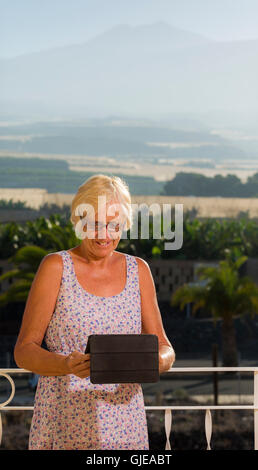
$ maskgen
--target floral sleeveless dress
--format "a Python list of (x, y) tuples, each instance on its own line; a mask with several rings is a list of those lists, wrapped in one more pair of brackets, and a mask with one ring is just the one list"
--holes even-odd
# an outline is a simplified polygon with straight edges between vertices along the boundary
[[(92, 384), (89, 377), (82, 379), (73, 374), (61, 376), (46, 376), (40, 375), (35, 395), (34, 408), (29, 437), (29, 450), (80, 450), (111, 449), (148, 450), (149, 446), (147, 424), (142, 387), (139, 383), (119, 384)], [(141, 334), (141, 305), (137, 262), (134, 256), (126, 254), (127, 270), (127, 279), (125, 289), (117, 295), (106, 297), (97, 296), (87, 292), (81, 285), (76, 276), (72, 256), (67, 250), (56, 252), (61, 255), (63, 260), (63, 271), (61, 283), (54, 311), (45, 335), (45, 342), (49, 351), (67, 355), (76, 350), (84, 353), (89, 334)]]

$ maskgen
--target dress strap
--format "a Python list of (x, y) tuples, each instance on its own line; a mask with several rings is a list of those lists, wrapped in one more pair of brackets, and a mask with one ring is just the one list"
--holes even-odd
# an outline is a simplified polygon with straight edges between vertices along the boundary
[(73, 268), (71, 264), (71, 259), (69, 255), (66, 250), (63, 250), (55, 252), (55, 254), (59, 254), (62, 258), (63, 262), (63, 264), (62, 283), (69, 284), (67, 283), (71, 283), (72, 279), (73, 272)]
[(128, 274), (127, 272), (128, 278), (128, 285), (131, 290), (132, 294), (140, 295), (139, 272), (138, 274), (138, 264), (136, 259), (133, 255), (127, 254), (126, 253), (127, 260), (127, 264)]

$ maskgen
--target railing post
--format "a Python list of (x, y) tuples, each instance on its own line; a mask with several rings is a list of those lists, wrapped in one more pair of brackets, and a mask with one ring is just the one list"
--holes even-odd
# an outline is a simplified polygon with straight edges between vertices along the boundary
[(258, 450), (258, 371), (255, 371), (254, 374), (254, 418), (254, 449), (257, 450)]
[(212, 433), (212, 418), (211, 413), (209, 409), (207, 409), (205, 415), (205, 431), (207, 443), (207, 450), (211, 450), (210, 444)]
[(166, 443), (165, 450), (171, 450), (170, 442), (169, 437), (170, 439), (170, 435), (172, 423), (172, 413), (170, 409), (165, 409), (165, 426), (166, 440), (167, 438)]
[(2, 443), (2, 420), (1, 411), (0, 414), (0, 446)]
[[(4, 408), (13, 398), (15, 394), (15, 384), (13, 380), (10, 376), (9, 374), (3, 373), (1, 370), (0, 372), (0, 376), (7, 378), (11, 385), (11, 393), (9, 397), (5, 402), (1, 403), (0, 404), (0, 410), (1, 412), (1, 408)], [(2, 425), (2, 417), (0, 412), (0, 444), (1, 446), (2, 440), (2, 432), (3, 434)]]

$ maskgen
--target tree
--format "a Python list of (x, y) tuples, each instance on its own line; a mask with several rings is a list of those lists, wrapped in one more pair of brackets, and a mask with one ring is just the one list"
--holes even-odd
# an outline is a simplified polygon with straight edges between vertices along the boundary
[(197, 269), (201, 282), (194, 285), (185, 284), (177, 289), (172, 296), (171, 301), (171, 305), (179, 305), (182, 311), (186, 303), (193, 303), (192, 313), (194, 314), (200, 308), (204, 309), (213, 316), (214, 320), (221, 319), (223, 366), (238, 366), (238, 356), (234, 318), (240, 315), (258, 313), (258, 288), (254, 282), (247, 276), (239, 276), (239, 267), (247, 260), (247, 256), (242, 256), (234, 260), (231, 255), (227, 255), (225, 260), (219, 262), (219, 267), (207, 267), (201, 266)]
[(48, 251), (42, 248), (35, 246), (26, 246), (19, 249), (13, 257), (9, 259), (14, 262), (17, 267), (4, 273), (0, 277), (0, 281), (8, 279), (15, 279), (7, 290), (0, 295), (0, 306), (4, 306), (9, 303), (18, 302), (26, 302), (35, 274), (40, 263), (44, 256), (48, 254)]
[(12, 256), (8, 257), (8, 261), (14, 264), (14, 268), (4, 273), (0, 277), (0, 282), (7, 279), (14, 280), (7, 290), (0, 294), (0, 306), (4, 306), (10, 303), (21, 302), (26, 302), (34, 277), (41, 261), (46, 254), (66, 249), (68, 249), (79, 241), (77, 238), (70, 222), (68, 224), (58, 215), (51, 215), (49, 219), (41, 216), (34, 222), (27, 222), (26, 227), (19, 230), (15, 225), (8, 224), (8, 229), (0, 234), (0, 240), (4, 237), (8, 239), (9, 233), (10, 242), (14, 245), (25, 242), (25, 246), (18, 247)]

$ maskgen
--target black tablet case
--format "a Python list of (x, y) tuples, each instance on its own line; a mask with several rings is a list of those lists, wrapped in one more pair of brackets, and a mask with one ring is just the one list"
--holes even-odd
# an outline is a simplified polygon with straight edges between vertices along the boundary
[(159, 381), (159, 356), (158, 337), (153, 334), (105, 334), (101, 335), (95, 334), (89, 335), (85, 353), (90, 353), (90, 381), (95, 384), (114, 383), (154, 383)]

